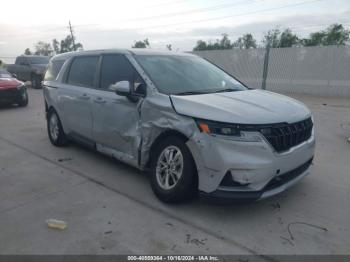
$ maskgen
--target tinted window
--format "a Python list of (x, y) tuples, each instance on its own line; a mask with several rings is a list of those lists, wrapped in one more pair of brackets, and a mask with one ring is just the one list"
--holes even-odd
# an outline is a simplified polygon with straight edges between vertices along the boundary
[(47, 70), (45, 75), (45, 79), (46, 81), (51, 80), (55, 80), (57, 76), (65, 61), (66, 60), (55, 60), (50, 62)]
[(127, 80), (134, 84), (135, 90), (140, 93), (145, 93), (144, 88), (145, 86), (141, 78), (129, 61), (124, 55), (107, 55), (103, 57), (101, 69), (101, 75), (100, 86), (104, 89), (108, 89), (111, 84), (115, 84), (116, 82), (121, 81)]
[(71, 65), (70, 70), (67, 81), (67, 83), (74, 85), (82, 86), (87, 87), (93, 87), (94, 85), (97, 66), (98, 61), (99, 57), (93, 57), (89, 56), (91, 57), (75, 57)]

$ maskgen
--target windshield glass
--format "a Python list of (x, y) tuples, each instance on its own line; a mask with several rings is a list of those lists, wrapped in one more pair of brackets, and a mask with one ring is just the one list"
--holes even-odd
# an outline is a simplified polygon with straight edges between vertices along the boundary
[(10, 73), (5, 70), (1, 70), (0, 68), (0, 78), (13, 78), (13, 77)]
[(48, 64), (49, 60), (49, 58), (45, 57), (32, 57), (28, 58), (29, 63), (32, 64)]
[(217, 67), (205, 60), (201, 58), (193, 56), (149, 55), (136, 55), (137, 60), (148, 74), (161, 93), (170, 94), (186, 95), (195, 94), (220, 92), (241, 91), (246, 89), (241, 83)]

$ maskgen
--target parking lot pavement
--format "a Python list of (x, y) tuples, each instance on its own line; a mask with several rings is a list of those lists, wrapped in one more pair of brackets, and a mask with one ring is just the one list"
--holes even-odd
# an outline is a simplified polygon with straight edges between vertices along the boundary
[[(200, 199), (182, 205), (166, 205), (158, 201), (152, 193), (146, 174), (112, 159), (73, 144), (66, 148), (56, 148), (50, 144), (47, 136), (42, 91), (29, 89), (30, 102), (27, 108), (0, 108), (0, 254), (129, 254), (267, 254), (350, 254), (350, 143), (346, 142), (349, 135), (340, 125), (350, 123), (350, 102), (345, 99), (317, 98), (302, 96), (297, 97), (308, 105), (314, 113), (317, 131), (317, 150), (312, 174), (290, 190), (276, 197), (255, 203), (240, 205), (216, 205)], [(44, 221), (50, 218), (60, 219), (68, 222), (68, 229), (61, 231), (49, 229)]]

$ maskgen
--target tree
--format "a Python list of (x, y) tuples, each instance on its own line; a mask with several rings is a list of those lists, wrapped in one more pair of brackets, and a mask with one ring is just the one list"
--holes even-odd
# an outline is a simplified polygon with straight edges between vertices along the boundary
[(193, 51), (197, 51), (208, 50), (207, 44), (206, 42), (202, 40), (198, 40), (196, 45), (193, 49)]
[(60, 52), (58, 53), (64, 53), (73, 51), (84, 48), (82, 47), (84, 46), (80, 43), (75, 43), (75, 47), (73, 43), (73, 37), (72, 39), (71, 35), (67, 35), (65, 39), (61, 40), (60, 45)]
[(281, 32), (280, 29), (276, 28), (275, 29), (269, 30), (264, 36), (262, 41), (265, 47), (278, 48), (290, 47), (294, 46), (299, 43), (299, 39), (296, 34), (293, 33), (291, 29), (288, 28)]
[(32, 53), (29, 48), (26, 48), (24, 52), (25, 55), (32, 55)]
[(145, 48), (150, 47), (149, 41), (147, 37), (146, 39), (145, 39), (141, 41), (135, 41), (134, 46), (133, 44), (132, 48)]
[(37, 50), (33, 53), (36, 55), (51, 56), (53, 54), (53, 50), (50, 43), (42, 42), (44, 41), (39, 41), (35, 46), (35, 50)]
[(281, 33), (279, 29), (277, 28), (270, 30), (263, 36), (263, 41), (262, 39), (263, 44), (265, 47), (278, 48), (279, 46), (279, 37)]
[[(56, 38), (52, 40), (52, 44), (41, 41), (37, 42), (35, 45), (35, 50), (34, 54), (37, 55), (51, 56), (55, 54), (58, 54), (73, 51), (80, 48), (81, 50), (84, 46), (80, 43), (76, 43), (74, 49), (72, 38), (69, 34), (64, 39), (59, 42)], [(33, 54), (30, 50), (29, 48), (26, 48), (24, 52), (27, 55)]]
[(252, 34), (248, 33), (244, 35), (243, 36), (238, 38), (233, 44), (233, 46), (234, 48), (245, 49), (257, 48), (256, 40), (254, 38)]
[(171, 44), (167, 44), (166, 47), (169, 51), (172, 51), (172, 45)]
[(318, 32), (311, 33), (309, 37), (302, 40), (302, 44), (305, 46), (317, 46), (338, 45), (346, 45), (346, 44), (349, 40), (350, 35), (350, 31), (345, 29), (342, 24), (334, 24), (330, 26), (325, 30), (322, 30)]
[(210, 40), (209, 43), (208, 43), (202, 40), (198, 40), (196, 45), (193, 49), (193, 51), (210, 50), (218, 50), (231, 49), (233, 48), (233, 44), (232, 44), (230, 39), (228, 38), (228, 34), (224, 33), (221, 39), (217, 39), (213, 44)]
[(287, 29), (284, 30), (280, 36), (279, 43), (279, 47), (282, 48), (287, 47), (291, 47), (296, 45), (300, 42), (298, 37), (297, 36), (297, 35), (292, 33), (292, 30), (287, 28)]
[(59, 54), (60, 53), (60, 49), (59, 42), (57, 39), (53, 39), (52, 42), (53, 49), (55, 53), (55, 54)]

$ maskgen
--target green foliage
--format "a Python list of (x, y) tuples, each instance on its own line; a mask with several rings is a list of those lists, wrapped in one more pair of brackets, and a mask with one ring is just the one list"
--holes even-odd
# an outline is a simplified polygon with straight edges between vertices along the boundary
[(277, 28), (270, 30), (264, 36), (262, 42), (264, 47), (278, 48), (291, 47), (295, 46), (300, 43), (298, 38), (296, 34), (293, 33), (291, 29), (288, 28), (283, 31)]
[(263, 37), (263, 38), (262, 42), (265, 47), (268, 47), (275, 48), (279, 47), (280, 37), (281, 32), (280, 31), (278, 28), (276, 28), (268, 31)]
[(39, 41), (35, 46), (35, 50), (34, 54), (36, 55), (51, 56), (53, 54), (53, 50), (50, 43), (46, 43), (42, 41)]
[(299, 39), (295, 33), (294, 35), (290, 29), (286, 29), (281, 33), (279, 41), (279, 47), (282, 48), (287, 47), (291, 47), (296, 45), (299, 43)]
[(135, 41), (134, 46), (133, 44), (132, 48), (145, 48), (150, 47), (149, 41), (147, 37), (146, 39), (145, 39), (141, 41)]
[(74, 51), (79, 49), (84, 47), (83, 46), (81, 43), (75, 43), (75, 47), (73, 43), (74, 43), (73, 38), (72, 39), (71, 35), (67, 35), (65, 39), (61, 40), (60, 45), (60, 49), (59, 53), (64, 53)]
[(244, 49), (252, 49), (257, 48), (256, 40), (254, 38), (252, 34), (248, 33), (240, 37), (233, 43), (233, 47), (235, 48)]
[(228, 35), (224, 33), (221, 39), (218, 39), (213, 43), (209, 41), (208, 43), (204, 41), (200, 40), (197, 41), (197, 45), (193, 48), (193, 51), (210, 50), (217, 50), (232, 49), (233, 47), (233, 45), (228, 37)]
[(26, 48), (24, 52), (25, 55), (32, 55), (32, 53), (30, 49), (28, 48)]
[(76, 43), (74, 47), (73, 42), (72, 36), (68, 35), (67, 35), (65, 39), (61, 40), (60, 42), (56, 39), (52, 39), (52, 44), (46, 42), (40, 41), (35, 44), (34, 49), (35, 47), (35, 52), (31, 52), (30, 48), (26, 48), (24, 52), (25, 55), (33, 55), (31, 54), (38, 55), (51, 56), (55, 54), (58, 54), (73, 51), (84, 47), (81, 43)]
[(52, 42), (53, 49), (55, 53), (55, 54), (59, 54), (60, 52), (60, 48), (59, 41), (57, 39), (53, 39)]
[(318, 32), (312, 33), (309, 37), (302, 40), (301, 43), (305, 46), (317, 46), (338, 45), (345, 45), (349, 41), (350, 31), (345, 29), (342, 24), (334, 24), (330, 26), (325, 30), (322, 30)]

